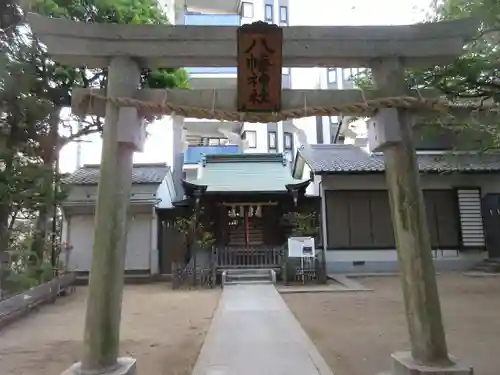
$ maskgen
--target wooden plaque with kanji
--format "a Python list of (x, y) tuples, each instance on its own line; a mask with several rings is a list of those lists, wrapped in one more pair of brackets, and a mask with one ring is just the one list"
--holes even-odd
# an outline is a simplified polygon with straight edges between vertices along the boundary
[(279, 26), (261, 22), (244, 25), (238, 28), (237, 42), (237, 107), (239, 112), (280, 112), (281, 102), (282, 56), (283, 30)]

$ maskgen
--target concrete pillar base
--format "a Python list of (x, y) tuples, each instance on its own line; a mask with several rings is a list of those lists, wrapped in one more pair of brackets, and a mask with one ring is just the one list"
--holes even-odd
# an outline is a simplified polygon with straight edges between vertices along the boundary
[(392, 354), (393, 364), (392, 375), (473, 375), (473, 368), (451, 357), (449, 358), (453, 361), (452, 365), (444, 367), (437, 367), (421, 365), (414, 361), (410, 352), (397, 352)]
[(136, 359), (128, 357), (123, 357), (118, 359), (117, 366), (112, 368), (94, 371), (85, 371), (81, 369), (81, 363), (79, 362), (74, 364), (62, 373), (61, 375), (136, 375)]

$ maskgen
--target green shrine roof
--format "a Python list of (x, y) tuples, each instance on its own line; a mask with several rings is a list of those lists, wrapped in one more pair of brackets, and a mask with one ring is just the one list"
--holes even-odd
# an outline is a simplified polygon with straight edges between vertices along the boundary
[(292, 177), (290, 165), (284, 158), (282, 154), (234, 154), (232, 155), (206, 155), (202, 161), (198, 179), (189, 181), (189, 184), (203, 186), (207, 187), (206, 193), (215, 192), (286, 192), (289, 185), (303, 184), (305, 181), (299, 180)]

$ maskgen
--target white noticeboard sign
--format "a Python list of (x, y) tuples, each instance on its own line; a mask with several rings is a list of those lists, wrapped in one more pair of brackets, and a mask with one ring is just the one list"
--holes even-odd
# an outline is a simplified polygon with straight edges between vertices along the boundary
[(313, 237), (290, 237), (288, 240), (288, 256), (291, 258), (304, 258), (315, 257), (315, 245)]

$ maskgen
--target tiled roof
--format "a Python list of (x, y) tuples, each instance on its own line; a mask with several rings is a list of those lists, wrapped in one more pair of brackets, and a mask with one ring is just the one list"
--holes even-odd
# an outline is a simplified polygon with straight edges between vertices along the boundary
[(240, 154), (236, 155), (206, 155), (200, 173), (200, 178), (189, 182), (193, 184), (207, 186), (207, 192), (286, 192), (286, 185), (293, 185), (303, 182), (292, 177), (290, 166), (283, 159), (283, 155), (279, 154)]
[[(307, 149), (298, 150), (300, 154), (315, 173), (359, 173), (380, 172), (384, 172), (384, 162), (382, 154), (371, 154), (357, 146), (351, 145), (312, 145)], [(418, 156), (419, 169), (423, 172), (485, 172), (500, 171), (500, 154), (468, 153), (455, 153), (451, 152), (447, 154), (423, 153), (419, 151)]]
[[(160, 184), (168, 173), (169, 167), (163, 163), (150, 163), (148, 164), (134, 164), (133, 171), (132, 182), (135, 184)], [(88, 164), (82, 167), (62, 181), (67, 184), (78, 185), (92, 185), (98, 183), (100, 175), (100, 166), (95, 164), (93, 165)]]

